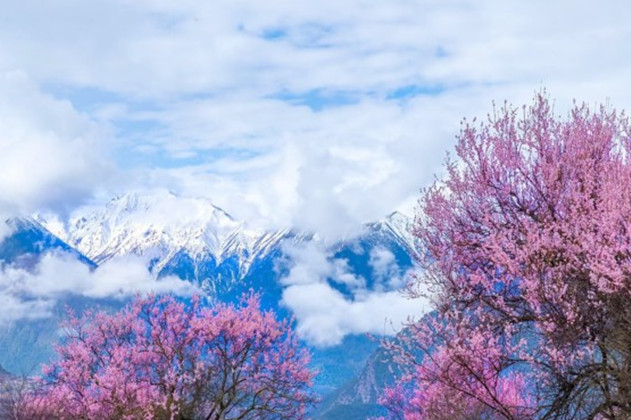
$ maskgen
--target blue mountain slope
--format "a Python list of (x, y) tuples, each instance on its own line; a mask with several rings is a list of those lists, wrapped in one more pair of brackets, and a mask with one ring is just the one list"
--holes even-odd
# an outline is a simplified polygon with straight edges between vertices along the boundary
[(366, 359), (355, 375), (335, 390), (324, 397), (321, 403), (313, 414), (313, 418), (319, 420), (334, 420), (338, 419), (357, 420), (382, 416), (386, 414), (386, 410), (378, 402), (385, 388), (394, 384), (396, 378), (400, 373), (388, 352), (377, 344), (371, 354)]
[(312, 360), (311, 367), (318, 372), (314, 385), (316, 390), (326, 401), (330, 395), (334, 395), (340, 387), (357, 377), (366, 364), (369, 358), (378, 347), (379, 343), (375, 339), (363, 334), (359, 335), (347, 335), (339, 345), (323, 348), (311, 348)]
[[(259, 294), (261, 299), (261, 304), (264, 309), (271, 310), (282, 316), (290, 315), (285, 308), (279, 305), (282, 294), (280, 279), (287, 272), (287, 268), (278, 263), (285, 258), (282, 250), (282, 239), (267, 252), (254, 258), (246, 271), (242, 270), (242, 256), (235, 254), (224, 258), (218, 263), (213, 255), (207, 254), (192, 256), (184, 250), (177, 252), (164, 266), (158, 274), (158, 279), (167, 276), (175, 276), (192, 282), (198, 285), (211, 296), (218, 301), (236, 303), (243, 296), (252, 292)], [(293, 236), (289, 234), (284, 240), (293, 240)]]
[(69, 309), (79, 314), (88, 309), (93, 309), (97, 308), (109, 311), (118, 310), (124, 305), (124, 301), (108, 299), (94, 299), (68, 294), (59, 298), (49, 317), (37, 319), (24, 319), (12, 322), (7, 325), (0, 326), (0, 365), (13, 374), (20, 375), (30, 375), (37, 374), (41, 368), (42, 363), (49, 361), (54, 355), (53, 344), (57, 342), (62, 334), (61, 325), (63, 320), (67, 318), (67, 310)]
[(225, 296), (230, 293), (233, 286), (242, 276), (239, 269), (239, 259), (238, 255), (232, 255), (218, 262), (214, 255), (208, 253), (200, 254), (193, 256), (183, 248), (170, 258), (158, 273), (158, 278), (162, 278), (166, 276), (175, 276), (193, 283), (199, 286), (208, 294), (216, 297), (220, 300), (225, 300)]
[[(394, 385), (398, 379), (404, 374), (404, 370), (393, 359), (393, 354), (382, 345), (378, 345), (367, 359), (357, 374), (352, 377), (333, 392), (325, 396), (312, 415), (313, 420), (334, 420), (341, 419), (356, 420), (379, 417), (387, 414), (385, 408), (379, 404), (379, 398), (383, 396), (386, 388)], [(403, 346), (409, 354), (415, 354), (418, 362), (422, 362), (423, 354), (419, 348), (409, 347), (405, 344), (407, 340), (403, 339), (407, 332), (406, 328), (393, 337), (385, 339), (389, 341)], [(433, 311), (422, 316), (432, 318), (437, 316), (437, 312)]]
[[(7, 325), (0, 325), (0, 365), (11, 372), (17, 374), (29, 374), (37, 371), (42, 362), (49, 359), (52, 354), (51, 342), (56, 341), (59, 328), (59, 321), (65, 314), (65, 306), (80, 309), (88, 306), (89, 299), (69, 295), (62, 298), (53, 311), (52, 317), (34, 320), (21, 320), (12, 322)], [(49, 252), (64, 253), (82, 262), (93, 269), (96, 265), (86, 257), (60, 239), (34, 220), (26, 218), (16, 218), (7, 221), (11, 229), (12, 233), (0, 242), (0, 270), (9, 267), (18, 267), (29, 271), (35, 269), (42, 256)]]
[(27, 218), (15, 218), (5, 221), (11, 229), (12, 233), (0, 242), (0, 264), (5, 265), (15, 265), (25, 268), (33, 267), (39, 259), (44, 253), (53, 251), (67, 253), (73, 256), (91, 267), (97, 267), (94, 263), (78, 251), (54, 235), (44, 227), (33, 219)]
[[(263, 253), (256, 256), (244, 271), (242, 263), (245, 255), (235, 254), (225, 256), (219, 261), (210, 253), (192, 255), (184, 249), (180, 250), (171, 257), (158, 273), (158, 277), (175, 276), (192, 282), (198, 285), (210, 295), (221, 301), (235, 302), (245, 293), (252, 291), (260, 294), (265, 307), (282, 312), (283, 308), (279, 306), (282, 294), (281, 278), (287, 275), (292, 264), (291, 257), (285, 254), (284, 247), (288, 242), (295, 246), (300, 246), (313, 240), (313, 236), (300, 236), (289, 232)], [(384, 250), (392, 254), (394, 258), (392, 266), (396, 269), (388, 275), (400, 277), (413, 266), (413, 257), (415, 250), (385, 223), (367, 224), (364, 234), (352, 239), (341, 241), (331, 246), (329, 253), (332, 259), (345, 260), (351, 272), (366, 279), (366, 286), (370, 291), (383, 286), (376, 283), (380, 277), (371, 263), (373, 251)], [(344, 285), (329, 279), (333, 287), (350, 297), (351, 293)]]

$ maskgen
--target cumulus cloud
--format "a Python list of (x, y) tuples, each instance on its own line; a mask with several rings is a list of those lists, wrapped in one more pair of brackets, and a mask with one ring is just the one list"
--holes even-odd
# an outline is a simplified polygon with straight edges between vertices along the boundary
[[(5, 12), (12, 17), (2, 28), (4, 62), (18, 63), (40, 79), (80, 86), (91, 86), (132, 96), (169, 98), (182, 93), (215, 92), (229, 90), (231, 98), (249, 92), (262, 96), (272, 91), (303, 92), (321, 88), (325, 93), (340, 90), (351, 92), (381, 92), (415, 84), (502, 83), (551, 81), (573, 83), (592, 80), (595, 73), (609, 72), (620, 79), (628, 65), (624, 41), (629, 33), (625, 4), (613, 1), (600, 2), (576, 1), (570, 9), (566, 4), (539, 0), (517, 4), (498, 4), (492, 0), (451, 2), (437, 1), (415, 2), (396, 0), (367, 7), (364, 0), (325, 0), (306, 5), (279, 0), (259, 3), (248, 0), (222, 0), (209, 3), (185, 1), (170, 4), (162, 1), (95, 0), (88, 3), (78, 0), (64, 0), (62, 6), (27, 0), (7, 5)], [(91, 24), (98, 15), (99, 25)]]
[(329, 279), (346, 286), (352, 290), (362, 288), (366, 286), (366, 282), (364, 278), (353, 273), (350, 268), (347, 260), (338, 258), (334, 258), (330, 252), (326, 250), (325, 243), (319, 241), (317, 242), (310, 242), (304, 245), (299, 245), (285, 244), (283, 248), (285, 255), (290, 259), (292, 266), (288, 275), (282, 278), (281, 282), (286, 285), (292, 285), (309, 284), (315, 281), (322, 281)]
[(101, 142), (104, 135), (88, 117), (79, 113), (68, 101), (55, 99), (41, 92), (37, 86), (25, 73), (14, 71), (4, 72), (0, 69), (0, 163), (3, 172), (0, 178), (0, 215), (4, 220), (11, 215), (22, 215), (44, 208), (62, 212), (71, 208), (87, 196), (91, 195), (93, 189), (107, 173), (108, 163), (104, 161), (107, 155)]
[[(391, 335), (399, 331), (403, 324), (409, 317), (422, 315), (427, 309), (427, 302), (422, 299), (412, 299), (403, 295), (400, 289), (404, 281), (391, 253), (384, 248), (374, 248), (370, 253), (370, 264), (376, 269), (381, 269), (379, 281), (373, 288), (366, 287), (365, 279), (353, 272), (347, 260), (336, 258), (320, 243), (311, 243), (301, 246), (285, 246), (285, 252), (291, 259), (291, 267), (288, 274), (281, 281), (286, 286), (282, 295), (282, 304), (291, 309), (297, 320), (297, 330), (300, 336), (315, 346), (328, 346), (339, 344), (346, 335), (368, 333)], [(343, 293), (334, 285), (343, 286), (350, 293)]]
[(55, 301), (49, 298), (23, 299), (13, 295), (0, 292), (0, 304), (3, 309), (0, 313), (0, 327), (12, 321), (24, 319), (30, 320), (44, 318), (49, 316), (54, 307)]
[[(432, 127), (433, 132), (422, 138), (453, 138), (452, 127), (456, 126), (459, 118), (451, 114), (441, 114), (441, 110), (422, 111), (431, 101), (427, 98), (414, 106), (414, 111), (395, 104), (371, 101), (361, 105), (315, 112), (281, 103), (263, 107), (242, 126), (251, 130), (230, 140), (236, 145), (245, 138), (254, 146), (259, 142), (261, 150), (254, 156), (246, 158), (230, 155), (198, 165), (175, 169), (163, 169), (151, 174), (158, 177), (147, 180), (147, 175), (139, 177), (139, 182), (166, 183), (173, 189), (195, 195), (207, 195), (238, 218), (259, 221), (278, 227), (292, 226), (308, 231), (316, 231), (332, 239), (350, 234), (364, 222), (378, 220), (398, 207), (414, 201), (419, 186), (431, 181), (432, 174), (441, 167), (444, 143), (420, 140), (423, 127)], [(204, 128), (197, 131), (206, 133), (212, 139), (227, 138), (221, 134), (211, 135), (216, 127), (224, 127), (237, 119), (238, 115), (218, 115), (203, 123)]]
[[(291, 225), (333, 236), (355, 224), (378, 218), (396, 208), (411, 207), (420, 186), (426, 185), (440, 169), (444, 151), (451, 148), (460, 117), (486, 114), (492, 100), (522, 103), (541, 87), (546, 85), (561, 109), (572, 100), (605, 101), (621, 107), (631, 106), (630, 53), (624, 41), (631, 35), (623, 2), (573, 2), (573, 7), (543, 0), (501, 4), (494, 1), (418, 2), (395, 0), (367, 6), (365, 0), (319, 1), (307, 5), (283, 1), (220, 0), (209, 3), (190, 1), (63, 0), (59, 5), (28, 0), (6, 4), (3, 11), (10, 17), (0, 29), (0, 72), (18, 69), (32, 81), (32, 89), (55, 109), (67, 101), (86, 119), (112, 128), (117, 138), (107, 146), (117, 164), (137, 170), (118, 189), (135, 182), (137, 187), (166, 186), (211, 198), (240, 218), (280, 225)], [(40, 156), (59, 156), (34, 169), (32, 179), (18, 174), (24, 190), (5, 187), (0, 199), (19, 202), (23, 191), (43, 191), (37, 201), (45, 201), (47, 193), (77, 195), (89, 186), (95, 165), (91, 146), (73, 131), (66, 133), (56, 129), (35, 132)], [(77, 121), (66, 116), (43, 124), (29, 118), (26, 128), (56, 126), (55, 121)], [(64, 154), (68, 146), (84, 159), (73, 160)], [(28, 156), (32, 148), (22, 147), (13, 155)], [(77, 139), (61, 146), (58, 139)], [(68, 163), (51, 167), (50, 161)], [(53, 139), (41, 134), (51, 131)]]
[(370, 258), (369, 263), (373, 270), (376, 276), (380, 278), (389, 277), (396, 273), (396, 260), (394, 255), (391, 251), (386, 248), (382, 247), (377, 247), (370, 250)]
[(417, 316), (427, 310), (425, 303), (419, 299), (409, 299), (397, 291), (368, 293), (354, 300), (350, 300), (324, 282), (290, 286), (283, 293), (283, 301), (294, 313), (298, 322), (297, 330), (301, 337), (316, 346), (329, 346), (339, 344), (346, 335), (368, 333), (387, 335), (393, 335), (401, 329), (403, 323), (411, 316)]
[(124, 299), (139, 293), (173, 293), (181, 295), (189, 295), (197, 290), (191, 283), (174, 277), (167, 277), (157, 280), (148, 271), (144, 262), (138, 257), (124, 257), (111, 260), (92, 270), (73, 256), (61, 253), (47, 253), (32, 270), (9, 265), (0, 268), (0, 303), (4, 309), (0, 313), (0, 323), (23, 318), (39, 318), (49, 316), (56, 303), (63, 297), (71, 294), (92, 298), (105, 298)]

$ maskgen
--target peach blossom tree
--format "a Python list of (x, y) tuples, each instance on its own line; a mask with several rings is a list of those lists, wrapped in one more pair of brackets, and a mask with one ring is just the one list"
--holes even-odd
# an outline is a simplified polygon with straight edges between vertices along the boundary
[(540, 94), (531, 105), (518, 109), (507, 106), (496, 110), (483, 122), (465, 120), (457, 140), (456, 157), (446, 160), (446, 177), (423, 192), (414, 231), (424, 251), (421, 263), (425, 272), (411, 285), (412, 294), (429, 293), (435, 305), (436, 314), (410, 324), (399, 345), (393, 346), (399, 362), (407, 367), (407, 374), (384, 398), (393, 418), (417, 419), (470, 418), (462, 413), (479, 413), (480, 419), (622, 419), (631, 416), (631, 215), (631, 139), (627, 117), (603, 105), (593, 112), (588, 106), (575, 104), (567, 117), (556, 116), (546, 94)]
[(298, 343), (289, 323), (276, 320), (273, 313), (261, 311), (257, 296), (247, 298), (239, 305), (221, 304), (213, 307), (203, 306), (196, 297), (191, 303), (184, 303), (170, 296), (138, 298), (119, 313), (89, 312), (80, 317), (72, 316), (66, 325), (66, 335), (62, 344), (57, 347), (58, 359), (46, 367), (38, 390), (30, 395), (30, 409), (43, 418), (66, 419), (193, 419), (223, 420), (234, 419), (299, 419), (304, 417), (306, 408), (314, 402), (314, 395), (309, 388), (314, 374), (308, 369), (309, 355)]

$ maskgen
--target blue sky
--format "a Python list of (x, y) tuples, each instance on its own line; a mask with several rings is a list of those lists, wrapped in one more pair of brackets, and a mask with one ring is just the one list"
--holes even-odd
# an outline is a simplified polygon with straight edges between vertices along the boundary
[(206, 196), (239, 218), (264, 225), (293, 225), (333, 235), (367, 220), (375, 220), (397, 208), (411, 213), (419, 190), (440, 173), (445, 151), (452, 149), (461, 118), (486, 115), (492, 108), (492, 101), (522, 104), (545, 86), (562, 113), (574, 98), (594, 104), (606, 101), (620, 109), (631, 106), (631, 51), (626, 44), (631, 35), (628, 20), (631, 10), (624, 1), (535, 1), (527, 2), (394, 0), (383, 2), (356, 0), (323, 0), (318, 2), (225, 0), (221, 1), (109, 0), (58, 0), (53, 2), (3, 1), (0, 29), (0, 127), (5, 134), (0, 141), (0, 164), (7, 169), (0, 185), (0, 207), (3, 212), (31, 212), (47, 209), (67, 214), (76, 206), (130, 189), (169, 189), (184, 195)]

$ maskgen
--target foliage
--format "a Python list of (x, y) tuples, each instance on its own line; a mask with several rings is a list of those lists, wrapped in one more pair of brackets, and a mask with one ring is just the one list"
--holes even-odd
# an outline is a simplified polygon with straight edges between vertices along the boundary
[(506, 106), (490, 115), (486, 123), (465, 122), (457, 140), (457, 159), (447, 159), (447, 178), (424, 191), (414, 231), (426, 252), (422, 262), (426, 273), (416, 281), (413, 293), (430, 290), (438, 314), (410, 324), (405, 344), (394, 349), (399, 361), (408, 367), (408, 374), (384, 400), (394, 418), (417, 419), (565, 419), (588, 418), (617, 419), (631, 417), (631, 268), (631, 140), (627, 117), (603, 106), (593, 113), (586, 105), (575, 105), (566, 120), (556, 117), (545, 94), (538, 95), (532, 105), (519, 110)]
[(315, 401), (309, 389), (313, 375), (307, 368), (309, 354), (300, 348), (288, 323), (276, 321), (272, 312), (261, 312), (257, 296), (245, 299), (240, 307), (228, 305), (205, 307), (195, 298), (190, 305), (169, 296), (145, 298), (138, 298), (119, 313), (89, 312), (80, 317), (72, 316), (66, 325), (66, 339), (57, 349), (58, 360), (46, 367), (39, 389), (29, 396), (30, 408), (43, 418), (66, 419), (285, 419), (303, 418), (306, 407)]

